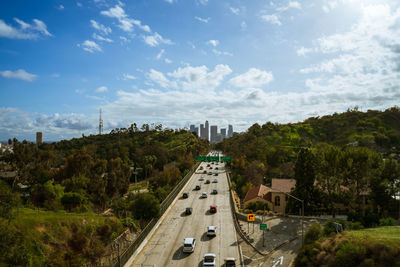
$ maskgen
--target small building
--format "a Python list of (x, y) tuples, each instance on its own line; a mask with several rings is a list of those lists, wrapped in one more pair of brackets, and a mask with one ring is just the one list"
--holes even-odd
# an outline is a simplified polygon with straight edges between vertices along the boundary
[(263, 185), (259, 185), (249, 190), (244, 200), (244, 208), (248, 204), (252, 202), (267, 202), (272, 211), (284, 214), (286, 209), (286, 207), (288, 200), (288, 196), (284, 193), (289, 193), (295, 187), (296, 181), (293, 179), (281, 179), (273, 178), (271, 184), (271, 188)]

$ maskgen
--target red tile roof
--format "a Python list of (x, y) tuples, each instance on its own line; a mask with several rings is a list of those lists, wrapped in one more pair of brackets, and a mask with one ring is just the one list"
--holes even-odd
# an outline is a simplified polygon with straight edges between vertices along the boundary
[(281, 191), (286, 193), (290, 193), (291, 189), (295, 187), (296, 183), (296, 180), (294, 179), (284, 179), (272, 178), (271, 189), (277, 191)]
[(263, 185), (259, 185), (255, 187), (254, 187), (248, 191), (244, 200), (245, 204), (248, 201), (253, 199), (257, 197), (263, 198), (263, 196), (267, 194), (269, 190), (270, 189)]

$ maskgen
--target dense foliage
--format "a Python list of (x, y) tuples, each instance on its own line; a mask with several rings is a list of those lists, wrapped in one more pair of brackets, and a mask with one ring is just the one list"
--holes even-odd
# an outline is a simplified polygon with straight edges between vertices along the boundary
[[(1, 226), (7, 225), (6, 233), (0, 243), (0, 249), (8, 250), (0, 260), (0, 265), (53, 265), (53, 261), (63, 265), (80, 265), (85, 262), (95, 262), (103, 253), (108, 242), (122, 231), (121, 224), (135, 231), (152, 218), (159, 216), (161, 202), (194, 164), (194, 156), (208, 152), (208, 142), (185, 130), (162, 129), (161, 125), (154, 126), (144, 125), (139, 129), (134, 123), (129, 128), (116, 129), (105, 135), (96, 135), (40, 145), (15, 139), (9, 142), (13, 144), (13, 152), (0, 155), (0, 172), (5, 173), (16, 172), (14, 176), (7, 177), (0, 181)], [(47, 225), (56, 233), (62, 231), (67, 238), (48, 242), (36, 237), (24, 237), (24, 231), (33, 231), (40, 226), (34, 223), (27, 229), (22, 230), (18, 226), (18, 222), (21, 218), (17, 211), (20, 206), (39, 209), (45, 212), (63, 212), (84, 214), (82, 221), (64, 225)], [(115, 224), (103, 222), (95, 227), (84, 224), (86, 212), (102, 213), (111, 208), (115, 216)], [(142, 183), (146, 193), (127, 194), (131, 183), (137, 181)], [(64, 247), (67, 254), (56, 252)], [(52, 254), (58, 257), (53, 259)], [(33, 250), (39, 250), (38, 254)]]
[[(242, 200), (250, 188), (262, 183), (268, 185), (272, 178), (294, 178), (297, 184), (292, 194), (305, 201), (305, 214), (325, 213), (336, 214), (338, 206), (347, 207), (347, 212), (380, 214), (382, 216), (394, 215), (396, 211), (396, 203), (392, 196), (400, 190), (400, 166), (398, 162), (400, 158), (400, 110), (397, 106), (381, 112), (370, 110), (366, 112), (361, 112), (356, 108), (340, 114), (311, 118), (299, 123), (280, 124), (267, 122), (261, 126), (257, 124), (252, 125), (245, 133), (237, 134), (217, 145), (224, 153), (234, 157), (231, 166), (233, 174), (231, 183)], [(290, 198), (287, 209), (298, 214), (301, 203)]]

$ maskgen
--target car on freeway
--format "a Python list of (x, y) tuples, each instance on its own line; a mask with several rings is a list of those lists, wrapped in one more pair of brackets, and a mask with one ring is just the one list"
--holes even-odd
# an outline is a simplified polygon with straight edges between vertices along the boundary
[(212, 237), (216, 236), (216, 226), (208, 226), (207, 231), (207, 236)]
[(210, 211), (209, 209), (210, 213), (216, 213), (217, 211), (217, 206), (215, 205), (211, 205), (210, 207)]
[(208, 175), (212, 175), (212, 172), (208, 172)]
[(196, 243), (196, 239), (192, 238), (186, 238), (184, 239), (183, 252), (190, 253), (194, 251)]
[(182, 194), (182, 198), (188, 198), (189, 194), (188, 192), (185, 192)]
[(202, 192), (201, 198), (207, 198), (207, 192)]
[(200, 185), (196, 185), (195, 188), (195, 190), (200, 190), (201, 188), (201, 186)]
[(187, 215), (191, 215), (192, 214), (192, 210), (194, 210), (190, 207), (187, 207), (185, 210), (185, 214)]
[(202, 175), (199, 179), (199, 181), (203, 181), (204, 180), (204, 176)]
[(210, 184), (210, 180), (208, 178), (205, 183), (206, 184)]
[(218, 183), (218, 179), (216, 177), (213, 181), (213, 183)]
[(210, 193), (215, 195), (218, 194), (218, 190), (217, 189), (213, 189), (212, 193)]
[(216, 254), (210, 253), (206, 253), (205, 255), (204, 253), (203, 263), (203, 267), (216, 266)]
[(228, 257), (224, 259), (225, 263), (225, 267), (236, 267), (236, 259), (232, 257)]
[(199, 170), (203, 170), (203, 166), (200, 166)]
[(218, 173), (215, 173), (214, 176), (218, 176)]
[(218, 167), (215, 167), (215, 170), (218, 170)]
[(204, 169), (203, 174), (207, 174), (207, 171), (205, 170)]
[(210, 164), (207, 164), (207, 167), (210, 167)]

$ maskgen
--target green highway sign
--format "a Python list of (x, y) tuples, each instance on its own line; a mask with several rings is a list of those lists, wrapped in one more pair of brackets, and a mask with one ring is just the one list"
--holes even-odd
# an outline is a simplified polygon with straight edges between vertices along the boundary
[(260, 224), (260, 230), (267, 230), (267, 224)]
[(220, 156), (222, 157), (214, 156), (196, 156), (195, 159), (196, 161), (207, 162), (220, 162), (218, 161), (225, 162), (230, 162), (232, 161), (232, 157), (230, 156)]

